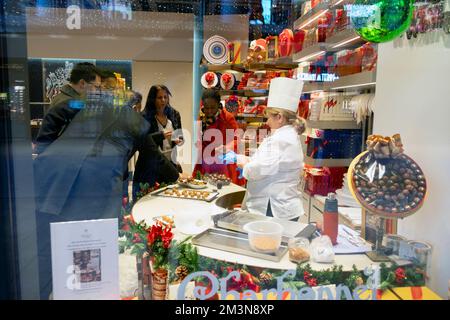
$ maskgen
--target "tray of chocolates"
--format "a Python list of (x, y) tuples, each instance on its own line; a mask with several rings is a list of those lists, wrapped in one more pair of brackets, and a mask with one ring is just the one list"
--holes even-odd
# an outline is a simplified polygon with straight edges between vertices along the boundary
[(183, 199), (187, 199), (205, 201), (210, 202), (217, 198), (219, 194), (218, 192), (213, 192), (204, 190), (200, 190), (184, 188), (174, 187), (173, 186), (157, 191), (151, 195), (158, 196), (169, 197)]
[(207, 182), (203, 180), (195, 179), (191, 177), (192, 178), (182, 178), (178, 179), (177, 183), (182, 187), (185, 187), (193, 189), (202, 189), (207, 188)]
[(350, 189), (357, 201), (366, 209), (370, 212), (389, 218), (402, 218), (410, 215), (416, 212), (423, 205), (427, 191), (427, 184), (423, 171), (416, 162), (404, 153), (400, 140), (398, 135), (396, 143), (388, 137), (383, 137), (381, 142), (371, 136), (368, 138), (368, 150), (362, 153), (354, 159), (349, 168), (349, 174), (350, 179), (348, 181)]
[(213, 173), (211, 174), (205, 174), (203, 178), (211, 184), (217, 186), (217, 185), (219, 182), (223, 185), (221, 186), (228, 185), (231, 183), (231, 179), (229, 178), (224, 174)]

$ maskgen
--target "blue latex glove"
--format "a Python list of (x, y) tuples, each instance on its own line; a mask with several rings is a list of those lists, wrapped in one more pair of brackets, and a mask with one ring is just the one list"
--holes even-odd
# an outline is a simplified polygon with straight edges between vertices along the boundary
[(239, 167), (238, 166), (236, 170), (239, 174), (238, 179), (240, 179), (244, 178), (243, 175), (243, 169)]
[(222, 155), (219, 155), (218, 158), (221, 161), (225, 164), (233, 164), (237, 162), (237, 157), (235, 152), (231, 151), (228, 152)]

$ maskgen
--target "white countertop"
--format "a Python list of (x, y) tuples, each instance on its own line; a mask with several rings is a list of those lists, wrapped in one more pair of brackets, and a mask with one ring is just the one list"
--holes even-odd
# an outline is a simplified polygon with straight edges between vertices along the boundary
[[(215, 200), (211, 202), (196, 200), (184, 199), (180, 199), (158, 196), (152, 196), (151, 194), (144, 197), (137, 202), (133, 208), (132, 214), (135, 221), (138, 222), (144, 220), (147, 225), (151, 225), (154, 217), (166, 215), (174, 216), (188, 212), (197, 211), (207, 212), (212, 215), (226, 211), (215, 204)], [(279, 262), (275, 262), (233, 253), (201, 246), (197, 246), (200, 255), (219, 260), (235, 263), (244, 264), (248, 266), (285, 270), (296, 268), (296, 264), (289, 261), (287, 253)], [(343, 271), (351, 271), (353, 264), (360, 270), (374, 263), (364, 254), (348, 254), (344, 255), (335, 255), (335, 264), (344, 266)], [(230, 193), (245, 190), (245, 189), (232, 183), (218, 191), (220, 196)], [(329, 264), (315, 263), (310, 261), (309, 263), (314, 270), (322, 270), (331, 268), (334, 264)], [(175, 237), (179, 239), (186, 236), (174, 229)], [(211, 190), (215, 187), (208, 184), (208, 189), (202, 190)]]
[[(215, 204), (215, 200), (211, 202), (201, 201), (203, 200), (180, 199), (169, 197), (157, 196), (153, 196), (150, 194), (140, 199), (134, 206), (132, 212), (133, 217), (136, 222), (145, 221), (147, 225), (154, 224), (152, 218), (165, 215), (173, 216), (184, 213), (187, 211), (195, 211), (199, 210), (208, 212), (211, 215), (221, 213), (226, 211), (226, 209), (220, 207)], [(216, 199), (226, 194), (245, 190), (246, 189), (235, 184), (231, 184), (226, 186), (223, 186), (221, 190), (218, 190), (219, 194)], [(207, 189), (199, 189), (203, 191), (212, 191), (215, 186), (208, 184)]]

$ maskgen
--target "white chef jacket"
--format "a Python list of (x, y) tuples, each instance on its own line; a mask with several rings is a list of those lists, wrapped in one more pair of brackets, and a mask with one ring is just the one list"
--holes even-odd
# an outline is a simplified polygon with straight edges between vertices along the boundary
[(248, 163), (243, 167), (243, 176), (248, 180), (246, 194), (244, 200), (243, 207), (247, 209), (252, 213), (266, 214), (269, 201), (270, 201), (273, 216), (282, 219), (292, 219), (303, 215), (304, 211), (299, 190), (300, 175), (303, 167), (303, 156), (300, 138), (294, 127), (290, 125), (285, 125), (275, 131), (263, 141)]

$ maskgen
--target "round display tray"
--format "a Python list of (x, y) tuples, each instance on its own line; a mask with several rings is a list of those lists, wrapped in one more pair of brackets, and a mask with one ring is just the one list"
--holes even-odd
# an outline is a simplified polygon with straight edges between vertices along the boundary
[[(425, 184), (423, 187), (425, 188), (424, 195), (420, 202), (414, 207), (407, 211), (399, 212), (387, 212), (376, 208), (365, 201), (364, 197), (358, 192), (355, 184), (354, 175), (356, 166), (359, 162), (364, 163), (369, 155), (369, 151), (365, 151), (354, 158), (349, 167), (348, 172), (348, 184), (350, 191), (355, 199), (361, 204), (361, 206), (371, 213), (382, 217), (394, 219), (399, 218), (404, 218), (409, 216), (413, 214), (419, 210), (422, 206), (424, 202), (427, 197), (427, 189), (426, 178), (425, 180)], [(415, 161), (405, 154), (400, 155), (405, 160), (409, 160), (416, 165), (423, 176), (423, 171)]]

